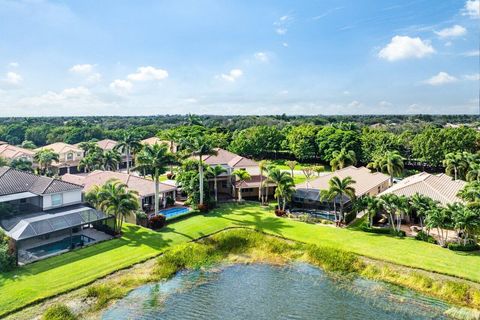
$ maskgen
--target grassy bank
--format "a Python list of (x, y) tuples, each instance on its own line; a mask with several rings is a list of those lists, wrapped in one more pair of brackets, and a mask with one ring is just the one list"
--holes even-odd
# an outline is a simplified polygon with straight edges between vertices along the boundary
[(114, 272), (159, 255), (166, 250), (176, 245), (188, 242), (230, 227), (239, 227), (254, 228), (270, 234), (301, 242), (339, 249), (360, 255), (397, 264), (454, 276), (480, 282), (480, 254), (464, 253), (450, 251), (431, 244), (410, 239), (399, 239), (383, 235), (371, 234), (359, 231), (314, 225), (275, 217), (270, 209), (262, 208), (257, 204), (249, 204), (243, 205), (229, 204), (204, 215), (195, 215), (175, 222), (158, 232), (131, 225), (125, 225), (123, 237), (38, 262), (0, 275), (0, 317), (15, 310), (50, 297), (81, 287)]
[[(106, 307), (114, 301), (121, 298), (134, 288), (148, 282), (155, 282), (170, 278), (178, 272), (187, 269), (199, 269), (225, 262), (245, 263), (258, 262), (281, 264), (293, 261), (305, 261), (336, 275), (359, 275), (366, 278), (383, 281), (407, 287), (430, 296), (443, 300), (451, 304), (473, 308), (480, 308), (480, 289), (476, 288), (465, 281), (440, 279), (438, 276), (421, 274), (410, 270), (403, 270), (399, 268), (381, 266), (349, 252), (329, 247), (293, 242), (246, 229), (235, 229), (218, 233), (201, 241), (178, 245), (166, 252), (156, 260), (154, 267), (150, 271), (140, 276), (135, 273), (122, 276), (97, 285), (91, 285), (83, 291), (83, 299), (92, 301), (87, 310), (83, 309), (79, 316), (86, 317), (98, 316), (98, 312)], [(52, 308), (60, 308), (56, 305)]]

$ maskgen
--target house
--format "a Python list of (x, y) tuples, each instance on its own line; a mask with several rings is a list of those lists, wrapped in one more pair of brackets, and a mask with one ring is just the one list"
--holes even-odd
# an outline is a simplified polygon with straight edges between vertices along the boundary
[[(114, 140), (108, 139), (104, 139), (96, 142), (98, 147), (104, 151), (107, 151), (112, 150), (117, 146), (118, 142)], [(121, 154), (121, 163), (119, 164), (119, 168), (124, 168), (126, 167), (127, 159), (126, 150), (122, 150), (124, 151)]]
[(58, 174), (62, 175), (66, 173), (75, 173), (79, 172), (78, 167), (79, 162), (84, 156), (84, 152), (80, 147), (61, 142), (57, 142), (36, 149), (33, 151), (37, 152), (41, 150), (45, 150), (49, 149), (58, 154), (59, 156), (59, 161), (52, 164), (58, 170)]
[[(150, 212), (154, 210), (155, 189), (155, 183), (151, 180), (143, 178), (133, 174), (129, 174), (121, 172), (104, 171), (100, 170), (96, 170), (90, 173), (78, 175), (72, 174), (67, 174), (62, 176), (62, 180), (68, 182), (83, 186), (83, 190), (85, 193), (91, 190), (95, 186), (101, 186), (111, 179), (117, 180), (126, 185), (129, 190), (137, 191), (140, 205), (143, 210), (147, 212)], [(168, 184), (160, 183), (159, 188), (160, 198), (160, 207), (165, 207), (167, 204), (167, 198), (176, 199), (176, 195), (177, 187)]]
[(164, 144), (168, 145), (169, 149), (172, 153), (176, 153), (178, 150), (178, 144), (172, 141), (163, 140), (157, 137), (151, 137), (140, 141), (141, 144), (147, 145)]
[(0, 226), (11, 240), (11, 244), (15, 251), (18, 263), (23, 264), (41, 259), (67, 251), (78, 246), (111, 238), (113, 222), (113, 218), (84, 204), (82, 200), (82, 186), (51, 178), (40, 176), (6, 167), (0, 167)]
[[(217, 186), (219, 195), (225, 197), (238, 197), (238, 193), (240, 186), (242, 189), (242, 198), (258, 198), (260, 185), (266, 181), (266, 177), (260, 175), (260, 170), (257, 162), (220, 148), (216, 148), (217, 155), (210, 155), (202, 157), (203, 162), (207, 165), (212, 166), (220, 165), (227, 171), (218, 177), (217, 178)], [(243, 182), (237, 181), (237, 180), (233, 173), (236, 169), (245, 170), (250, 174), (251, 179)], [(275, 184), (269, 184), (268, 194), (273, 196), (275, 189)], [(210, 190), (214, 191), (214, 179), (209, 179), (209, 184)]]
[[(333, 177), (337, 177), (343, 179), (350, 176), (355, 182), (352, 186), (355, 190), (355, 194), (357, 198), (368, 194), (372, 196), (379, 194), (390, 187), (390, 177), (385, 174), (377, 172), (373, 173), (368, 169), (364, 167), (359, 167), (350, 166), (316, 178), (309, 182), (306, 182), (296, 185), (296, 192), (293, 198), (294, 205), (304, 207), (331, 207), (332, 204), (320, 199), (320, 190), (329, 190), (329, 182)], [(344, 203), (348, 203), (349, 199), (345, 196)], [(335, 199), (335, 201), (338, 205), (340, 199)]]
[(35, 152), (32, 150), (19, 147), (15, 146), (5, 143), (6, 144), (0, 144), (0, 158), (3, 158), (9, 161), (11, 161), (17, 159), (24, 159), (29, 161), (33, 163), (34, 159)]
[(422, 172), (408, 177), (400, 181), (387, 190), (383, 191), (380, 195), (393, 193), (399, 196), (405, 196), (409, 197), (418, 193), (440, 202), (443, 206), (457, 202), (463, 202), (456, 194), (465, 187), (466, 182), (461, 180), (454, 180), (449, 176), (445, 174), (438, 174), (436, 175)]

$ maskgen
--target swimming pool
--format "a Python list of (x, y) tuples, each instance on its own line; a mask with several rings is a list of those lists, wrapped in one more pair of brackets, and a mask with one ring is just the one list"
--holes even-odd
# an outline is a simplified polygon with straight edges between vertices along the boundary
[(335, 214), (331, 213), (327, 211), (320, 211), (308, 209), (295, 209), (290, 212), (295, 215), (307, 214), (313, 217), (318, 218), (324, 219), (332, 221), (335, 221)]
[(191, 210), (190, 209), (186, 207), (175, 207), (171, 208), (159, 211), (159, 215), (160, 214), (164, 215), (167, 219), (170, 219), (187, 213)]
[(75, 247), (84, 245), (95, 241), (95, 239), (89, 237), (84, 235), (73, 235), (71, 239), (67, 237), (61, 240), (54, 242), (38, 246), (33, 248), (27, 249), (27, 251), (31, 253), (37, 257), (40, 257), (52, 254), (61, 251), (69, 249), (73, 246)]

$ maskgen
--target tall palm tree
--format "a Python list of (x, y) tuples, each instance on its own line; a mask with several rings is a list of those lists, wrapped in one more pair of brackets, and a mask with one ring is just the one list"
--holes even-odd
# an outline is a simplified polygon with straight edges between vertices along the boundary
[(284, 211), (285, 211), (286, 207), (286, 204), (291, 198), (295, 192), (294, 184), (292, 179), (291, 181), (283, 183), (279, 185), (277, 185), (274, 195), (278, 202), (278, 209)]
[(408, 199), (411, 206), (415, 211), (417, 217), (418, 217), (420, 221), (420, 225), (423, 229), (424, 225), (424, 221), (427, 211), (433, 209), (439, 205), (438, 202), (437, 202), (430, 198), (421, 194), (417, 193)]
[(285, 164), (291, 170), (291, 175), (293, 179), (294, 176), (294, 170), (298, 163), (297, 161), (286, 161)]
[(321, 198), (327, 198), (333, 199), (334, 204), (338, 198), (340, 202), (340, 207), (339, 222), (344, 222), (344, 214), (343, 214), (345, 202), (345, 197), (347, 197), (352, 201), (356, 199), (355, 190), (352, 185), (356, 183), (351, 177), (345, 177), (343, 180), (336, 176), (333, 176), (329, 181), (329, 189), (323, 192), (323, 194), (321, 190)]
[(241, 202), (242, 200), (242, 193), (243, 185), (247, 179), (248, 180), (252, 178), (251, 177), (249, 173), (246, 170), (242, 169), (235, 169), (232, 174), (238, 179), (239, 185), (238, 201)]
[(382, 163), (383, 157), (381, 156), (375, 156), (372, 160), (372, 161), (367, 164), (367, 168), (373, 171), (380, 172), (382, 169)]
[[(179, 138), (179, 134), (175, 129), (171, 129), (169, 130), (165, 130), (160, 132), (158, 135), (160, 138), (165, 140), (169, 142), (169, 150), (172, 154), (176, 152), (175, 148), (175, 144), (178, 140)], [(171, 164), (169, 172), (173, 174), (173, 164), (172, 166)]]
[[(264, 196), (263, 192), (264, 186), (264, 173), (269, 165), (269, 161), (267, 160), (260, 160), (258, 164), (260, 172), (260, 178), (259, 197), (259, 201), (260, 199), (262, 206), (267, 200), (265, 199), (264, 201)], [(266, 193), (268, 198), (268, 184), (267, 186)]]
[(357, 161), (356, 158), (355, 152), (352, 150), (347, 150), (346, 148), (342, 148), (340, 151), (336, 151), (332, 153), (333, 158), (330, 162), (330, 164), (333, 170), (342, 169), (350, 165), (355, 165)]
[(111, 150), (107, 150), (102, 153), (101, 161), (104, 169), (110, 171), (115, 171), (118, 167), (121, 161), (121, 156), (120, 154), (117, 150), (113, 149)]
[(34, 159), (37, 163), (41, 174), (47, 174), (51, 173), (51, 169), (53, 162), (58, 162), (59, 160), (59, 154), (54, 152), (52, 149), (41, 149), (35, 153), (34, 158)]
[(427, 211), (425, 222), (427, 228), (431, 229), (436, 228), (438, 236), (439, 244), (445, 248), (448, 237), (448, 228), (452, 226), (451, 215), (450, 217), (449, 211), (453, 208), (447, 208), (437, 207)]
[(140, 140), (137, 135), (130, 131), (126, 131), (121, 137), (116, 146), (115, 145), (115, 149), (121, 152), (125, 153), (126, 157), (127, 167), (127, 173), (130, 173), (130, 160), (133, 152), (141, 149), (142, 147), (142, 143), (141, 145)]
[(79, 161), (78, 168), (80, 170), (84, 169), (86, 173), (87, 172), (91, 172), (91, 171), (100, 169), (102, 166), (102, 161), (99, 157), (99, 155), (90, 153)]
[(364, 210), (365, 210), (369, 225), (369, 227), (372, 227), (373, 223), (373, 218), (382, 208), (382, 204), (381, 200), (377, 197), (372, 196), (368, 195), (364, 195), (359, 201), (360, 207)]
[(408, 201), (406, 197), (402, 196), (398, 196), (394, 194), (390, 193), (391, 194), (386, 194), (381, 196), (380, 198), (382, 202), (382, 206), (385, 212), (387, 212), (389, 216), (389, 220), (392, 230), (399, 232), (401, 228), (401, 224), (402, 214), (406, 214), (408, 209)]
[(98, 185), (94, 185), (85, 195), (85, 201), (95, 208), (99, 210), (101, 210), (101, 202), (102, 204), (101, 191), (102, 187)]
[[(17, 159), (13, 159), (10, 163), (10, 167), (11, 167), (18, 170), (28, 172), (33, 172), (33, 168), (32, 163), (30, 160), (23, 158), (15, 158)], [(0, 165), (1, 166), (2, 166), (1, 162)]]
[(399, 151), (387, 151), (382, 158), (381, 163), (381, 170), (384, 172), (388, 173), (390, 176), (391, 183), (393, 183), (393, 179), (395, 175), (399, 175), (403, 172), (404, 166), (404, 160), (402, 156), (397, 152)]
[(204, 202), (204, 182), (203, 161), (203, 157), (209, 155), (217, 155), (217, 150), (213, 146), (210, 140), (208, 140), (204, 135), (198, 135), (186, 140), (182, 143), (184, 145), (185, 149), (189, 151), (192, 155), (198, 157), (199, 161), (198, 165), (199, 175), (199, 188), (200, 196), (199, 205), (203, 206)]
[(207, 175), (213, 177), (214, 181), (214, 190), (215, 202), (218, 202), (218, 193), (217, 182), (218, 176), (219, 176), (223, 173), (227, 172), (227, 170), (223, 167), (221, 165), (217, 165), (215, 166), (208, 166), (206, 170), (207, 171)]
[(462, 155), (461, 153), (449, 153), (445, 155), (445, 159), (443, 162), (444, 167), (445, 165), (445, 170), (447, 174), (451, 174), (453, 171), (453, 174), (454, 180), (458, 180), (459, 174), (468, 167), (468, 164), (465, 159)]
[(164, 144), (155, 144), (153, 145), (145, 145), (142, 149), (136, 156), (136, 165), (133, 169), (136, 171), (144, 172), (146, 174), (150, 175), (152, 179), (155, 183), (155, 214), (158, 214), (159, 210), (159, 193), (160, 175), (164, 174), (167, 170), (167, 166), (174, 162), (174, 156), (169, 151), (168, 147)]
[(114, 229), (116, 233), (121, 233), (123, 222), (127, 216), (128, 216), (139, 208), (138, 194), (136, 191), (128, 190), (126, 185), (117, 180), (111, 180), (101, 187), (100, 192), (98, 196), (101, 200), (100, 207), (105, 213), (113, 214), (115, 218), (115, 225)]
[(281, 170), (273, 166), (268, 173), (268, 177), (267, 181), (271, 183), (275, 184), (277, 189), (280, 188), (280, 190), (276, 190), (275, 197), (276, 195), (277, 201), (278, 209), (281, 210), (281, 203), (287, 190), (286, 191), (288, 185), (293, 185), (293, 179), (289, 173), (285, 171), (281, 171)]
[(78, 145), (83, 151), (84, 149), (84, 156), (86, 156), (90, 154), (97, 154), (102, 152), (102, 150), (98, 145), (96, 141), (85, 141), (87, 142), (82, 142)]

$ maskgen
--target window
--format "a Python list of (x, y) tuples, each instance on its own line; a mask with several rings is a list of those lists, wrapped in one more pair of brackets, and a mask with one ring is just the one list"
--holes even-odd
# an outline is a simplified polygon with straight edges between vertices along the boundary
[(228, 187), (227, 184), (227, 182), (222, 182), (222, 188), (225, 189)]
[(67, 153), (67, 161), (69, 161), (73, 160), (73, 153), (69, 152), (71, 153)]
[(52, 206), (59, 206), (63, 204), (63, 195), (61, 194), (54, 194), (51, 196), (51, 200)]

